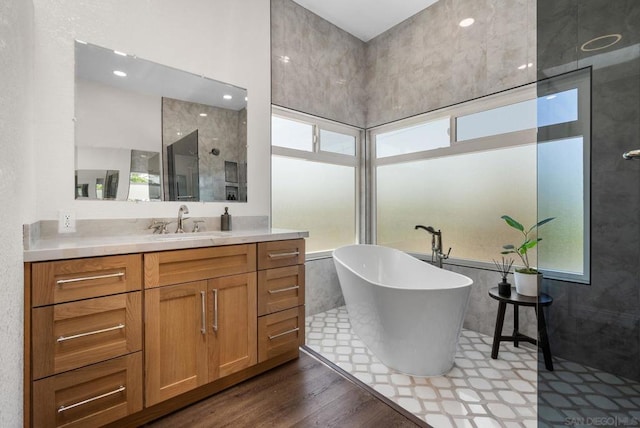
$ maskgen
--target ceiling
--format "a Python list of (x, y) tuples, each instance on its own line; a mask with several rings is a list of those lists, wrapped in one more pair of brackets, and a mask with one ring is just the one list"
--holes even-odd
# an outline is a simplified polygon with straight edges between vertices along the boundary
[(293, 0), (298, 4), (358, 38), (366, 42), (436, 2), (436, 0), (315, 0)]

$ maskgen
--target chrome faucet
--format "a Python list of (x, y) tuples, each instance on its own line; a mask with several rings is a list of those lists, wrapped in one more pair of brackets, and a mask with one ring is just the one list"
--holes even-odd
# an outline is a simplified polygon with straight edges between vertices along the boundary
[(436, 231), (432, 226), (415, 225), (415, 229), (422, 229), (428, 231), (432, 236), (432, 264), (435, 261), (438, 267), (443, 268), (443, 260), (448, 258), (451, 251), (451, 246), (446, 254), (443, 253), (442, 238), (442, 234), (441, 230)]
[(188, 214), (189, 212), (188, 207), (185, 205), (181, 205), (179, 208), (177, 220), (177, 228), (175, 233), (184, 233), (183, 226), (183, 214)]

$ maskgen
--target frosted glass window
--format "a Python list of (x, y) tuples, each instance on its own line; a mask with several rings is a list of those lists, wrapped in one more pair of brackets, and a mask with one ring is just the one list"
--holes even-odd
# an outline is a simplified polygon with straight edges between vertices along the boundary
[(543, 238), (538, 248), (539, 268), (549, 270), (567, 272), (580, 275), (584, 273), (584, 222), (584, 190), (583, 137), (578, 137), (540, 143), (538, 147), (538, 206), (539, 218), (555, 217), (554, 221), (547, 224), (540, 231), (539, 237)]
[(272, 225), (276, 228), (307, 230), (310, 236), (306, 241), (306, 253), (330, 250), (349, 244), (355, 243), (356, 239), (356, 178), (355, 167), (328, 164), (278, 156), (272, 156)]
[(272, 116), (272, 145), (282, 147), (299, 150), (312, 152), (313, 148), (313, 125), (275, 116)]
[(464, 116), (458, 117), (456, 121), (456, 129), (457, 141), (463, 141), (511, 132), (535, 128), (536, 126), (537, 103), (535, 99), (525, 101)]
[(376, 157), (381, 158), (424, 151), (450, 146), (449, 128), (450, 124), (450, 117), (444, 117), (444, 118), (414, 126), (408, 127), (402, 129), (376, 135)]
[(542, 97), (487, 110), (456, 118), (457, 141), (463, 141), (529, 129), (574, 121), (578, 119), (578, 89), (572, 89), (567, 91), (546, 95)]
[(355, 156), (356, 152), (356, 140), (354, 136), (326, 130), (320, 130), (320, 147), (321, 151), (329, 152), (348, 155)]
[[(502, 245), (515, 242), (518, 238), (500, 217), (506, 213), (525, 224), (534, 224), (536, 220), (536, 144), (514, 146), (503, 149), (449, 156), (381, 166), (377, 167), (377, 243), (410, 252), (431, 254), (431, 236), (422, 230), (415, 230), (413, 226), (420, 224), (442, 230), (444, 252), (452, 247), (451, 258), (491, 262), (499, 258)], [(535, 265), (535, 253), (529, 258)]]

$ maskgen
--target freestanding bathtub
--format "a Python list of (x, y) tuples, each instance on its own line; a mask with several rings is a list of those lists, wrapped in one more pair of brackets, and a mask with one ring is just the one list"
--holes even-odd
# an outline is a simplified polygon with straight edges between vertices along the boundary
[(458, 341), (473, 281), (468, 277), (439, 268), (419, 260), (401, 251), (386, 247), (371, 245), (350, 245), (336, 249), (332, 254), (353, 330), (380, 361), (389, 367), (409, 375), (420, 376), (432, 376), (444, 374), (452, 368)]

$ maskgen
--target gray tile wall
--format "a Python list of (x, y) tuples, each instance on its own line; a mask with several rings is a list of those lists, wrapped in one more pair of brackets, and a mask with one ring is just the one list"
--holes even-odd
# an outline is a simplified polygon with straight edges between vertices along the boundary
[(305, 292), (306, 316), (314, 315), (332, 309), (345, 305), (333, 260), (330, 256), (329, 258), (306, 261), (305, 272)]
[[(621, 153), (640, 147), (640, 13), (640, 3), (636, 0), (621, 0), (614, 2), (603, 0), (538, 0), (538, 73), (541, 78), (592, 65), (591, 254), (591, 286), (558, 281), (546, 281), (543, 288), (555, 298), (549, 321), (552, 351), (559, 356), (632, 379), (640, 380), (640, 261), (640, 162), (622, 160)], [(610, 48), (589, 53), (579, 50), (583, 43), (596, 37), (613, 33), (622, 34), (622, 40)]]
[(290, 0), (271, 0), (272, 74), (272, 103), (284, 107), (359, 127), (365, 127), (364, 109), (365, 43)]
[[(507, 8), (501, 0), (442, 0), (366, 43), (352, 36), (290, 0), (272, 0), (272, 103), (281, 106), (361, 127), (371, 127), (535, 81), (535, 67), (519, 70), (521, 64), (535, 63), (535, 0), (512, 0)], [(470, 28), (458, 27), (459, 20), (471, 16), (477, 20)]]
[[(441, 0), (370, 41), (367, 46), (367, 67), (366, 90), (367, 128), (486, 95), (535, 81), (535, 67), (518, 70), (519, 65), (535, 62), (535, 0), (513, 0), (506, 6), (501, 0)], [(473, 17), (476, 21), (471, 27), (463, 28), (457, 24), (466, 17)]]
[[(498, 301), (490, 297), (488, 293), (489, 289), (497, 286), (501, 279), (500, 274), (494, 271), (451, 265), (445, 265), (446, 269), (465, 275), (474, 281), (463, 326), (464, 328), (492, 336), (494, 334), (498, 305)], [(534, 338), (537, 338), (537, 326), (534, 308), (522, 307), (519, 311), (519, 332)], [(503, 335), (511, 335), (513, 331), (513, 306), (508, 304), (503, 327)], [(513, 285), (513, 278), (511, 274), (508, 280)]]
[[(246, 182), (241, 182), (247, 175), (242, 172), (246, 170), (246, 108), (238, 111), (162, 97), (162, 135), (163, 165), (164, 171), (168, 171), (166, 151), (168, 146), (194, 131), (198, 130), (199, 166), (199, 196), (201, 201), (226, 201), (226, 185), (241, 187), (243, 191), (237, 195), (245, 198), (239, 200), (246, 200)], [(225, 161), (236, 162), (239, 173), (238, 182), (230, 183), (225, 182)], [(168, 190), (168, 173), (163, 174), (165, 194), (164, 199), (169, 201)], [(211, 154), (212, 148), (217, 148), (221, 153), (217, 156)], [(200, 117), (199, 113), (206, 113), (207, 117)]]

